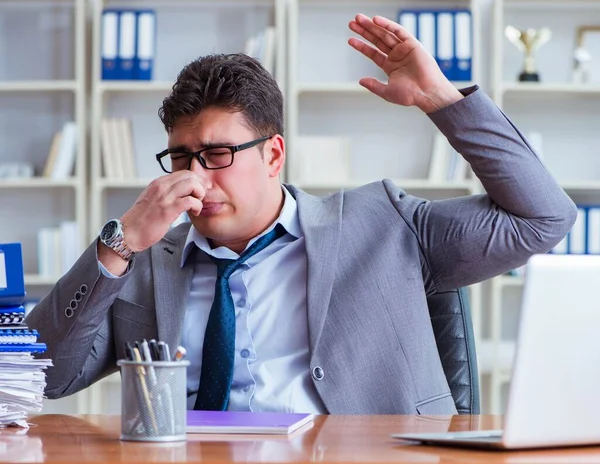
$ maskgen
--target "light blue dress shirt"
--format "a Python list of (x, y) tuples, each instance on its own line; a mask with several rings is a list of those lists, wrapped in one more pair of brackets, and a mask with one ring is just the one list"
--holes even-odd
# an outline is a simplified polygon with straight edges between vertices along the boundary
[[(267, 234), (278, 222), (288, 231), (285, 235), (252, 257), (230, 276), (230, 286), (236, 313), (236, 336), (233, 380), (228, 410), (324, 413), (325, 409), (312, 382), (309, 366), (309, 348), (306, 298), (307, 282), (307, 269), (305, 240), (299, 223), (296, 200), (283, 188), (285, 199), (279, 218), (260, 236)], [(205, 253), (220, 258), (236, 259), (240, 256), (226, 247), (211, 248), (207, 240), (192, 226), (188, 235), (182, 256), (181, 265), (194, 265), (193, 274), (182, 333), (182, 344), (187, 350), (187, 358), (190, 362), (187, 378), (189, 410), (193, 408), (199, 383), (203, 348), (203, 338), (214, 296), (216, 276), (216, 266)], [(204, 252), (192, 254), (196, 262), (187, 262), (194, 245)], [(249, 246), (261, 236), (248, 242)]]

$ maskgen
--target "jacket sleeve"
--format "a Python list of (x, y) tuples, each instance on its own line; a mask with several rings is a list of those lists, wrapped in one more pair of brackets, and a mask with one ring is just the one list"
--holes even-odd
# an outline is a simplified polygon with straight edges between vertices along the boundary
[(25, 323), (30, 327), (38, 330), (41, 341), (47, 344), (48, 350), (39, 356), (52, 358), (54, 367), (48, 368), (46, 394), (49, 398), (58, 398), (72, 394), (117, 370), (112, 331), (111, 305), (126, 282), (129, 274), (117, 279), (106, 277), (101, 272), (98, 264), (96, 240), (94, 241), (82, 255), (68, 273), (59, 280), (49, 294), (28, 314)]
[(472, 284), (506, 272), (524, 264), (532, 254), (549, 252), (568, 232), (576, 219), (577, 208), (533, 151), (523, 136), (503, 112), (476, 86), (466, 93), (466, 97), (452, 105), (429, 115), (432, 121), (447, 138), (451, 144), (467, 161), (485, 189), (485, 194), (433, 201), (428, 201), (408, 195), (389, 181), (384, 181), (389, 196), (398, 211), (417, 236), (425, 262), (424, 270), (427, 292), (433, 293)]

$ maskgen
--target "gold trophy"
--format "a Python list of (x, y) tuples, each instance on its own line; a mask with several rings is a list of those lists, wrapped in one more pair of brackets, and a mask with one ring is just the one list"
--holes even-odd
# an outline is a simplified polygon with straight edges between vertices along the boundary
[(535, 65), (533, 52), (549, 41), (551, 37), (551, 31), (547, 28), (543, 28), (538, 30), (530, 28), (523, 30), (519, 30), (509, 24), (505, 29), (505, 35), (518, 49), (524, 53), (524, 69), (519, 75), (519, 81), (524, 82), (536, 82), (540, 81), (540, 77)]

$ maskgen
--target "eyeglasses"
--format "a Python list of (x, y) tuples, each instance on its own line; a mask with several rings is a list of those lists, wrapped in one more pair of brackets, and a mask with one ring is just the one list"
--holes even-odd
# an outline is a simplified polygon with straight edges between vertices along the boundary
[(222, 169), (231, 166), (233, 163), (235, 153), (255, 146), (273, 136), (265, 136), (243, 144), (232, 146), (220, 145), (210, 146), (195, 152), (184, 152), (177, 149), (166, 149), (156, 155), (156, 158), (165, 173), (171, 173), (176, 171), (187, 170), (191, 168), (192, 161), (195, 157), (205, 169), (210, 170)]

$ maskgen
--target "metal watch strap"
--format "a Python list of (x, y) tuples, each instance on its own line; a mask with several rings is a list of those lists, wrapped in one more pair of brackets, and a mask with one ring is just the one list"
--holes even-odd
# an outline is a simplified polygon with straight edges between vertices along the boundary
[(134, 253), (126, 244), (123, 237), (117, 237), (114, 241), (109, 247), (114, 250), (121, 257), (127, 261), (130, 261), (133, 257)]

